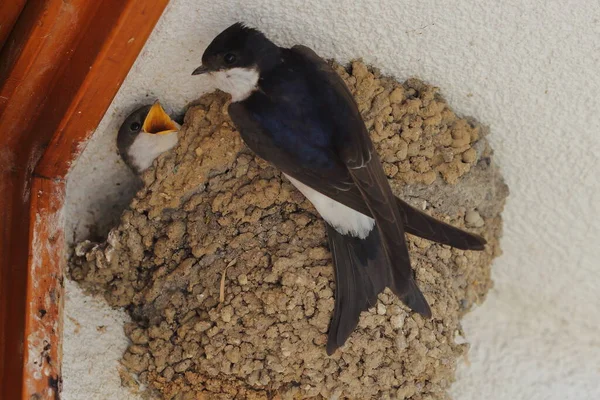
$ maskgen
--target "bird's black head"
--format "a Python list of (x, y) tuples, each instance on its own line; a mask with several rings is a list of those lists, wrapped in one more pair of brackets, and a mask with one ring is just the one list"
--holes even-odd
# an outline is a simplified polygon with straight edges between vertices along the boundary
[(147, 105), (137, 109), (130, 114), (125, 120), (122, 124), (119, 130), (118, 138), (132, 137), (133, 138), (137, 136), (142, 130), (143, 125), (145, 120), (148, 115), (152, 105)]
[(131, 113), (122, 124), (119, 130), (118, 137), (137, 137), (138, 134), (142, 133), (154, 135), (162, 135), (171, 133), (177, 131), (178, 127), (175, 123), (165, 111), (158, 101), (153, 104), (140, 107)]
[(177, 144), (177, 133), (180, 127), (178, 123), (172, 119), (165, 111), (157, 100), (154, 104), (142, 106), (131, 113), (124, 121), (119, 129), (117, 137), (117, 146), (118, 152), (124, 162), (132, 169), (134, 173), (138, 174), (150, 166), (156, 157), (163, 152), (168, 150)]
[(117, 145), (119, 152), (122, 156), (127, 153), (127, 149), (132, 145), (135, 140), (140, 134), (162, 136), (178, 131), (179, 127), (177, 125), (164, 110), (158, 101), (153, 104), (142, 106), (131, 113), (124, 121), (119, 129), (117, 136)]
[(235, 23), (219, 34), (208, 46), (202, 56), (202, 66), (196, 69), (192, 75), (196, 75), (209, 72), (228, 70), (236, 68), (249, 69), (256, 69), (260, 72), (270, 69), (279, 58), (279, 48), (273, 43), (262, 33), (241, 23)]

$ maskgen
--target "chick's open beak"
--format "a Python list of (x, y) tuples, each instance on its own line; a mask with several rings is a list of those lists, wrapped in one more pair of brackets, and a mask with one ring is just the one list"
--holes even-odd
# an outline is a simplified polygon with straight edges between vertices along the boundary
[(142, 128), (144, 132), (152, 134), (166, 134), (178, 131), (178, 127), (175, 123), (163, 109), (159, 102), (155, 102), (148, 113), (144, 121)]
[(192, 75), (198, 75), (203, 74), (209, 72), (209, 71), (208, 67), (201, 65), (201, 66), (197, 68), (193, 71)]

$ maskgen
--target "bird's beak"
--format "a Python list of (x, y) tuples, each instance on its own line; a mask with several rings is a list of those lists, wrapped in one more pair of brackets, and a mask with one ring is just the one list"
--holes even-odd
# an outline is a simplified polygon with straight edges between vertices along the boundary
[(198, 75), (203, 74), (209, 72), (209, 68), (205, 66), (201, 65), (201, 66), (197, 68), (193, 71), (192, 75)]
[(158, 101), (154, 103), (144, 121), (142, 128), (144, 132), (152, 134), (166, 134), (176, 132), (178, 131), (178, 127), (175, 123), (164, 110)]

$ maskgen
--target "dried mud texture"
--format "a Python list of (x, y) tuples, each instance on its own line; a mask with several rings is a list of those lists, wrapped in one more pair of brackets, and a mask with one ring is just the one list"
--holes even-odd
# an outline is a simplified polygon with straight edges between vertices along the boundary
[(362, 314), (359, 326), (342, 349), (329, 358), (325, 352), (326, 334), (334, 302), (333, 271), (323, 223), (309, 202), (275, 169), (246, 150), (226, 113), (227, 96), (217, 93), (205, 96), (188, 112), (178, 148), (160, 157), (144, 177), (146, 185), (122, 217), (120, 225), (112, 230), (105, 244), (81, 243), (71, 262), (70, 275), (90, 292), (102, 294), (113, 307), (126, 307), (135, 322), (125, 327), (131, 343), (121, 362), (134, 376), (124, 375), (125, 384), (146, 383), (155, 396), (167, 399), (297, 399), (301, 398), (354, 399), (444, 399), (454, 376), (456, 359), (466, 352), (467, 345), (454, 342), (461, 329), (459, 319), (474, 303), (482, 301), (491, 286), (490, 263), (499, 253), (500, 215), (508, 191), (494, 165), (482, 126), (456, 116), (433, 87), (412, 79), (401, 85), (356, 61), (348, 69), (334, 65), (356, 97), (396, 194), (439, 218), (486, 236), (489, 244), (484, 252), (461, 251), (409, 236), (408, 241), (418, 283), (432, 307), (434, 319), (426, 320), (408, 310), (386, 289), (376, 307)]

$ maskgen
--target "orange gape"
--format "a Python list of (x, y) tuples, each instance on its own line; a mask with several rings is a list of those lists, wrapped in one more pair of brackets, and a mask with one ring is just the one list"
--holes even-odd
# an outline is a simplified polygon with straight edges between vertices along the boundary
[[(5, 43), (0, 54), (0, 123), (4, 128), (0, 140), (0, 340), (0, 399), (54, 399), (60, 387), (61, 321), (63, 285), (64, 236), (60, 211), (63, 203), (65, 177), (71, 163), (78, 155), (80, 143), (84, 142), (95, 129), (169, 0), (108, 0), (100, 1), (74, 0), (67, 2), (60, 0), (49, 0), (44, 2), (9, 1), (0, 3), (0, 44)], [(15, 22), (10, 33), (5, 30)]]
[(168, 114), (164, 110), (158, 101), (153, 104), (143, 125), (142, 130), (145, 132), (153, 134), (166, 134), (178, 131), (178, 129)]

